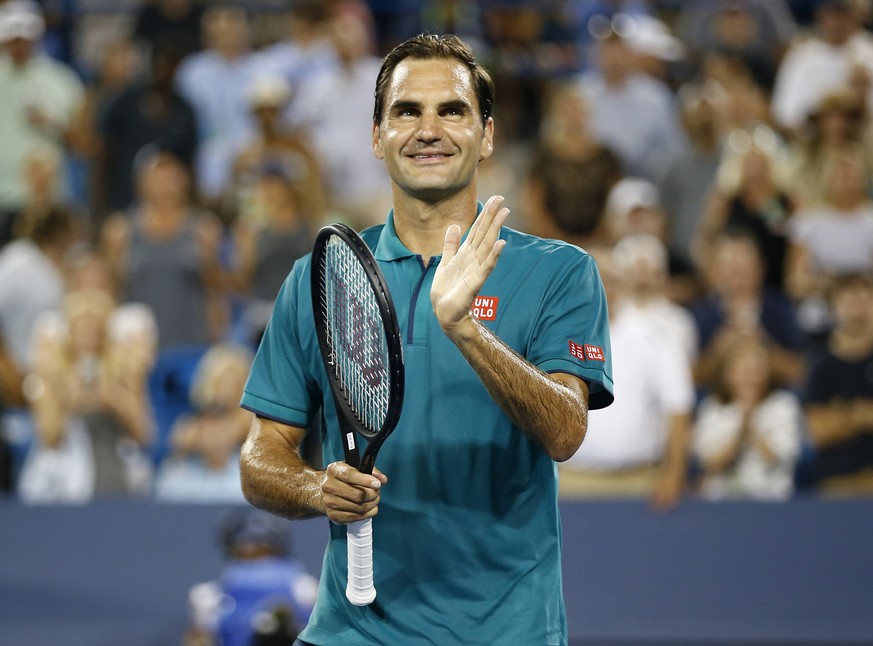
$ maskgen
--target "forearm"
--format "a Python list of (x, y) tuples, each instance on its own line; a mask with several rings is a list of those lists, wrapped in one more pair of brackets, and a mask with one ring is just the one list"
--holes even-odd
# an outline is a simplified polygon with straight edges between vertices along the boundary
[(151, 412), (146, 401), (145, 392), (137, 393), (120, 384), (108, 384), (103, 400), (104, 405), (115, 414), (135, 441), (144, 446), (151, 438), (153, 428)]
[[(555, 461), (565, 461), (573, 455), (582, 443), (587, 429), (588, 413), (587, 389), (582, 381), (568, 376), (567, 382), (562, 382), (538, 369), (516, 353), (471, 315), (468, 320), (454, 328), (449, 336), (479, 377), (493, 399), (515, 425), (529, 437), (539, 443)], [(578, 382), (578, 387), (573, 388), (573, 382)]]
[(809, 432), (814, 445), (818, 448), (825, 448), (831, 445), (851, 439), (859, 435), (860, 429), (856, 425), (852, 413), (852, 405), (848, 402), (836, 402), (830, 404), (809, 406), (807, 410)]
[(300, 455), (298, 448), (306, 430), (282, 425), (255, 416), (247, 439), (242, 448), (240, 462), (242, 487), (246, 498), (255, 506), (285, 517), (295, 519), (322, 515), (326, 513), (322, 495), (322, 484), (326, 478), (326, 472), (312, 469)]

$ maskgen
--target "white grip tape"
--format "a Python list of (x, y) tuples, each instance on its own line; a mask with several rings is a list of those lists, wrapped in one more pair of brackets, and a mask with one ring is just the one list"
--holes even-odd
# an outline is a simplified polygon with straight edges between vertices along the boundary
[(346, 595), (351, 604), (358, 606), (369, 605), (376, 598), (376, 592), (373, 581), (372, 519), (361, 520), (347, 525), (348, 579)]

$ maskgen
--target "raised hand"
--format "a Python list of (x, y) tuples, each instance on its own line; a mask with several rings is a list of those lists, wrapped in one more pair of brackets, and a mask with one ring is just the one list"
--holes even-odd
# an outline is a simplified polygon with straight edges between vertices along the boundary
[(509, 213), (509, 209), (502, 206), (505, 198), (498, 196), (492, 196), (474, 222), (464, 243), (460, 245), (461, 229), (457, 224), (448, 227), (445, 237), (442, 258), (437, 268), (431, 290), (431, 302), (438, 321), (447, 335), (451, 336), (458, 326), (471, 319), (470, 308), (481, 287), (494, 268), (506, 242), (499, 238), (499, 232)]

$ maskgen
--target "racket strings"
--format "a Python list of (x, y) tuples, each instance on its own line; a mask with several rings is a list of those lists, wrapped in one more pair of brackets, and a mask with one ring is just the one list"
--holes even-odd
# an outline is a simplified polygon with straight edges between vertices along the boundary
[(334, 376), (342, 388), (346, 401), (361, 425), (373, 432), (380, 430), (388, 413), (390, 384), (388, 346), (378, 302), (366, 272), (350, 247), (338, 237), (334, 236), (327, 243), (321, 283), (327, 339)]

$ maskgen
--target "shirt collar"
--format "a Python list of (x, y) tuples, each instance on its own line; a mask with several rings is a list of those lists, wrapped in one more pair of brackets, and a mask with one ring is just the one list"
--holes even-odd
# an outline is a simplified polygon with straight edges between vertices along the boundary
[[(394, 211), (392, 208), (388, 214), (385, 225), (382, 229), (374, 253), (376, 259), (382, 261), (394, 261), (418, 255), (408, 249), (400, 240), (397, 234), (394, 224)], [(484, 205), (481, 201), (477, 201), (477, 217), (484, 207)], [(463, 232), (461, 243), (465, 240), (469, 232), (469, 230)]]

